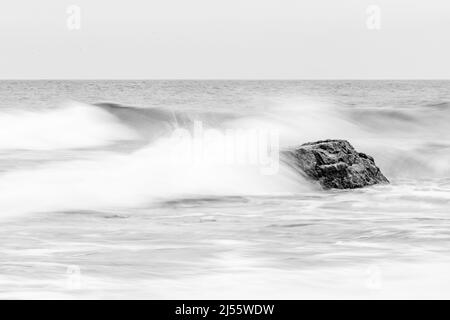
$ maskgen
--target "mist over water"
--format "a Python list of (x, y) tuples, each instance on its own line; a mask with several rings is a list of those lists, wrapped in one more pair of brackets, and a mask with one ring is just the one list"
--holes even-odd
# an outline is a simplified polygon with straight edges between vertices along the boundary
[[(203, 297), (200, 289), (190, 288), (192, 282), (225, 279), (223, 294), (232, 297), (241, 278), (249, 279), (241, 292), (247, 297), (263, 291), (259, 283), (261, 279), (278, 286), (285, 296), (293, 298), (311, 291), (315, 294), (380, 295), (389, 288), (395, 296), (419, 285), (412, 275), (446, 266), (449, 247), (450, 169), (450, 82), (442, 81), (256, 81), (252, 82), (226, 81), (2, 81), (0, 87), (3, 99), (0, 103), (0, 250), (1, 296), (30, 296), (44, 294), (57, 297), (78, 296), (120, 296), (119, 288), (126, 283), (144, 283), (138, 291), (130, 284), (128, 295), (165, 297), (175, 290), (183, 297)], [(348, 191), (324, 191), (312, 182), (305, 180), (279, 159), (279, 151), (287, 147), (329, 138), (348, 140), (357, 150), (371, 155), (392, 184)], [(84, 283), (77, 289), (66, 285), (67, 268), (75, 265)], [(401, 279), (397, 276), (404, 267), (415, 269), (410, 278)], [(346, 274), (348, 282), (335, 281), (333, 291), (325, 285)], [(420, 283), (435, 288), (435, 279), (421, 278)], [(168, 281), (175, 275), (180, 278), (178, 282)], [(450, 287), (442, 289), (448, 295)], [(390, 280), (383, 280), (385, 272)]]

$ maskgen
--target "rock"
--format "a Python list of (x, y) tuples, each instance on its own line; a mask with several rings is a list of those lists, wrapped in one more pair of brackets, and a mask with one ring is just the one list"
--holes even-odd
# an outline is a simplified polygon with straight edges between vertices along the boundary
[(285, 159), (293, 166), (298, 169), (308, 177), (319, 182), (321, 186), (325, 189), (335, 188), (340, 189), (348, 189), (359, 188), (380, 183), (389, 183), (388, 179), (382, 174), (380, 170), (375, 164), (374, 159), (370, 156), (356, 151), (348, 141), (344, 140), (325, 140), (303, 144), (300, 146), (283, 152)]

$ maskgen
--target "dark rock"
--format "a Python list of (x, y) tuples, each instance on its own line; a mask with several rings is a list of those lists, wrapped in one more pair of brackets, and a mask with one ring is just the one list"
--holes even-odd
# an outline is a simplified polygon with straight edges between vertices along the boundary
[(382, 174), (380, 170), (375, 164), (374, 159), (370, 156), (356, 151), (347, 140), (324, 140), (310, 143), (306, 143), (298, 147), (283, 152), (285, 160), (308, 177), (319, 182), (322, 187), (326, 189), (334, 188), (341, 189), (348, 189), (359, 188), (380, 183), (389, 183), (388, 179)]

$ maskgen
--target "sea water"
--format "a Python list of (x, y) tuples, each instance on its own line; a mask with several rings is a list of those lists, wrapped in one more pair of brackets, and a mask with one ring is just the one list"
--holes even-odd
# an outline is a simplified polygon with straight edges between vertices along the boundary
[[(450, 81), (55, 81), (11, 81), (0, 81), (0, 298), (307, 298), (450, 298)], [(357, 150), (371, 155), (391, 183), (353, 190), (324, 190), (295, 172), (278, 157), (283, 148), (328, 138), (348, 140)]]

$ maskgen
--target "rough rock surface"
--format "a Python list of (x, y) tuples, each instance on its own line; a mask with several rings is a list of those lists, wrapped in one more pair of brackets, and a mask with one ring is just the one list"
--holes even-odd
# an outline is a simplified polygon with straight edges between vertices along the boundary
[(287, 158), (290, 164), (299, 169), (310, 178), (319, 182), (322, 187), (326, 189), (334, 188), (341, 189), (348, 189), (359, 188), (380, 183), (389, 183), (388, 179), (382, 174), (380, 170), (375, 164), (374, 159), (370, 156), (356, 151), (347, 140), (324, 140), (304, 144), (298, 147), (285, 151), (284, 154)]

